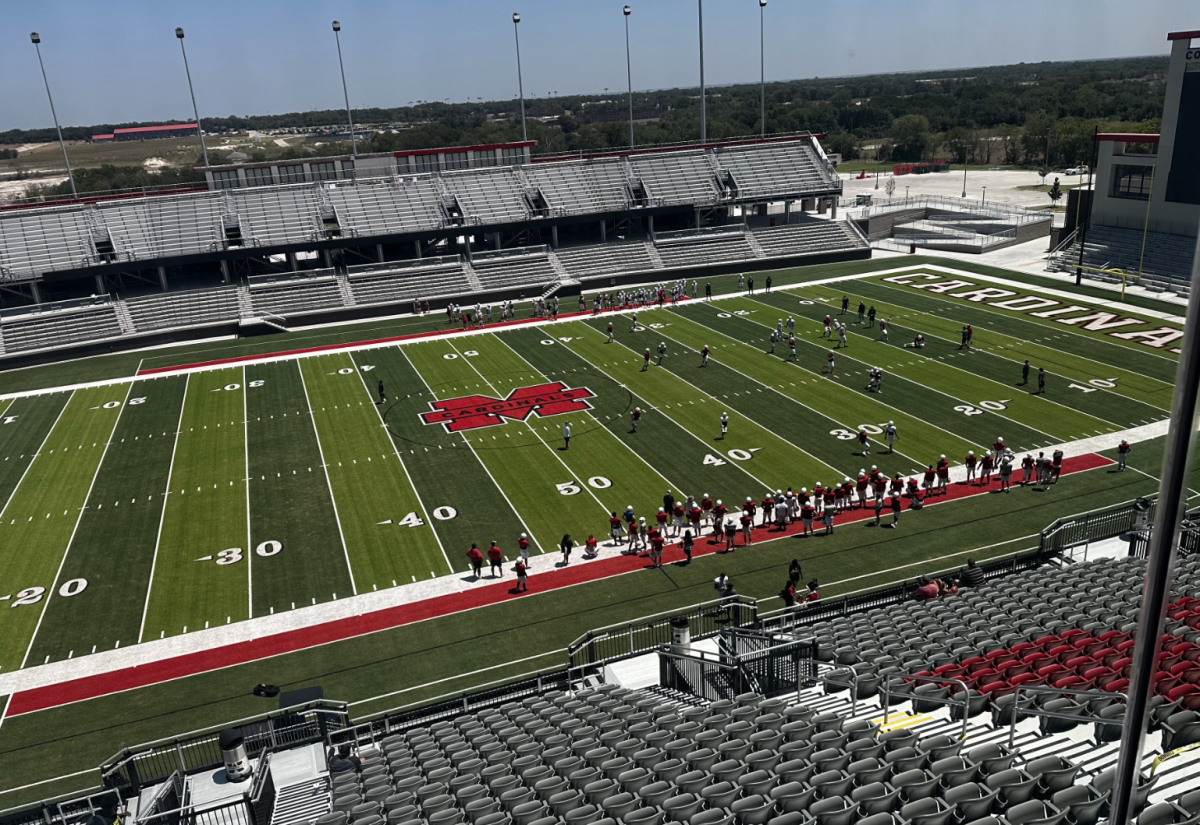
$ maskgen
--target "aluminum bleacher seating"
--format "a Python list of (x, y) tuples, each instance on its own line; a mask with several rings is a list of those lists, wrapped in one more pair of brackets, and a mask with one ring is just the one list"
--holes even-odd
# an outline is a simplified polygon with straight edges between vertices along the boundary
[(216, 251), (223, 248), (222, 203), (220, 192), (152, 197), (134, 201), (117, 201), (98, 205), (97, 209), (109, 231), (118, 254), (136, 259), (142, 259)]
[(752, 259), (756, 257), (743, 232), (734, 231), (674, 239), (655, 241), (657, 250), (666, 267), (692, 267)]
[(456, 260), (449, 262), (416, 263), (396, 267), (380, 265), (363, 272), (350, 274), (349, 283), (356, 302), (360, 304), (396, 303), (433, 299), (448, 296), (469, 294), (473, 289), (460, 262)]
[(236, 285), (215, 288), (173, 292), (125, 299), (125, 303), (136, 327), (139, 332), (172, 328), (188, 327), (236, 321), (239, 317), (238, 291)]
[(526, 286), (541, 287), (559, 280), (558, 276), (545, 253), (489, 258), (476, 257), (472, 262), (472, 267), (485, 289), (503, 289)]
[(768, 256), (779, 257), (864, 248), (867, 244), (845, 221), (813, 221), (755, 230), (752, 235)]
[(1097, 225), (1087, 228), (1084, 261), (1085, 266), (1123, 269), (1126, 273), (1142, 272), (1144, 278), (1169, 283), (1190, 284), (1191, 268), (1197, 238), (1149, 231), (1143, 244), (1142, 231)]
[(634, 173), (641, 181), (652, 200), (666, 204), (678, 204), (687, 203), (704, 204), (715, 203), (718, 199), (718, 192), (714, 170), (711, 166), (706, 152), (692, 151), (666, 152), (631, 156), (628, 161)]
[(326, 191), (336, 210), (340, 226), (354, 230), (360, 236), (381, 235), (441, 228), (445, 223), (445, 215), (442, 209), (436, 186), (430, 176), (404, 177), (393, 181), (371, 181), (352, 186), (340, 186)]
[(314, 240), (320, 237), (321, 224), (316, 189), (310, 184), (281, 187), (258, 187), (230, 190), (228, 194), (239, 219), (241, 233), (246, 242), (259, 246), (267, 246)]
[(808, 141), (796, 141), (725, 148), (717, 152), (715, 156), (719, 165), (731, 173), (737, 185), (739, 197), (763, 197), (782, 194), (802, 195), (811, 192), (826, 192), (837, 187), (825, 165)]
[(122, 332), (113, 304), (105, 304), (100, 306), (42, 310), (4, 318), (0, 324), (0, 333), (3, 337), (5, 352), (10, 353), (54, 348), (75, 343), (95, 341), (120, 337)]
[(531, 216), (521, 185), (510, 167), (502, 167), (494, 169), (478, 169), (447, 173), (442, 176), (443, 183), (457, 198), (466, 215), (477, 222), (485, 224), (518, 222), (528, 220)]
[(9, 275), (32, 276), (51, 271), (92, 265), (95, 253), (84, 209), (73, 207), (62, 209), (41, 209), (11, 212), (0, 216), (0, 269)]
[(552, 214), (583, 214), (616, 211), (629, 208), (630, 199), (624, 163), (618, 158), (605, 160), (532, 164), (524, 168), (525, 176), (539, 188), (552, 210)]
[(285, 316), (330, 310), (342, 306), (343, 302), (336, 278), (332, 276), (320, 276), (308, 278), (253, 284), (249, 287), (254, 310), (272, 315)]
[(613, 274), (632, 272), (649, 271), (656, 268), (644, 241), (632, 241), (558, 249), (555, 253), (559, 260), (571, 275), (581, 280)]

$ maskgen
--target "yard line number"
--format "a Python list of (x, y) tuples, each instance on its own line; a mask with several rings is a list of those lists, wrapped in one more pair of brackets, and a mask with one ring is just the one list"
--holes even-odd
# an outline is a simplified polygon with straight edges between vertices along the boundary
[(1068, 384), (1068, 387), (1087, 393), (1095, 392), (1097, 388), (1102, 389), (1114, 389), (1117, 385), (1117, 379), (1090, 379), (1087, 383), (1091, 386), (1085, 386), (1075, 383)]
[[(0, 596), (0, 601), (11, 601), (11, 608), (36, 604), (42, 601), (48, 588), (38, 586), (21, 589), (16, 594)], [(63, 597), (71, 597), (82, 593), (88, 586), (87, 580), (82, 578), (75, 578), (65, 582), (58, 588), (58, 594)]]
[[(570, 496), (580, 493), (582, 488), (573, 481), (556, 484), (556, 488), (561, 495)], [(594, 476), (587, 479), (587, 484), (596, 489), (606, 489), (612, 487), (612, 482), (609, 478), (601, 476)]]
[[(738, 461), (747, 461), (753, 459), (753, 453), (763, 448), (750, 448), (749, 450), (735, 449), (728, 450), (726, 454), (729, 458)], [(714, 466), (723, 466), (728, 463), (724, 459), (707, 452), (702, 462), (703, 465)]]

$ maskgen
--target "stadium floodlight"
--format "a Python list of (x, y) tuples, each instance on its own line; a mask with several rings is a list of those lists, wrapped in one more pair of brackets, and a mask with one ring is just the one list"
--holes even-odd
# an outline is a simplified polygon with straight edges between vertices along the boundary
[(963, 189), (961, 197), (965, 198), (967, 193), (966, 194), (967, 179), (968, 163), (968, 159), (966, 154), (964, 151), (964, 174)]
[(184, 31), (182, 27), (175, 28), (175, 35), (180, 43), (191, 100), (193, 104), (193, 110), (205, 168), (209, 168), (209, 162), (206, 148), (203, 137), (203, 132), (201, 122), (199, 117), (190, 74), (190, 70), (186, 55), (186, 50), (184, 46)]
[(512, 17), (516, 46), (516, 51), (518, 74), (519, 94), (521, 115), (522, 135), (522, 140), (527, 141), (526, 119), (520, 58), (519, 39), (518, 25), (521, 19), (520, 14), (513, 12)]
[(701, 144), (707, 143), (706, 132), (706, 98), (704, 78), (704, 59), (703, 36), (703, 7), (702, 0), (698, 0), (699, 43), (700, 65), (700, 101), (701, 107), (700, 118)]
[(60, 127), (57, 118), (47, 77), (40, 53), (40, 35), (36, 32), (32, 32), (30, 36), (38, 56), (39, 64), (42, 73), (47, 94), (61, 149), (73, 196), (77, 199), (78, 195)]
[(341, 26), (339, 21), (333, 20), (332, 25), (337, 45), (337, 49), (345, 102), (349, 124), (352, 147), (352, 159), (356, 158), (356, 141), (351, 108), (350, 107), (342, 57), (340, 46), (340, 34)]
[(630, 139), (629, 144), (632, 149), (634, 145), (633, 108), (630, 51), (629, 28), (629, 17), (631, 13), (631, 8), (628, 4), (623, 7), (623, 12), (625, 23), (625, 32), (627, 59), (627, 68), (629, 111), (629, 125)]
[(765, 30), (764, 26), (765, 8), (767, 4), (767, 0), (759, 0), (760, 16), (760, 82), (761, 114), (761, 135), (765, 137)]

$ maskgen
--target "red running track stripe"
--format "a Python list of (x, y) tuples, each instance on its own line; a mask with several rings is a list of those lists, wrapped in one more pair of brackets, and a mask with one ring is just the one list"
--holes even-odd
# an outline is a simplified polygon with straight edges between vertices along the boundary
[[(510, 586), (515, 580), (480, 585), (466, 592), (449, 594), (335, 621), (133, 667), (129, 667), (13, 694), (6, 715), (10, 717), (125, 691), (286, 654), (508, 600), (649, 568), (646, 555), (617, 555), (590, 563), (530, 573), (529, 582), (535, 589), (517, 594)], [(930, 506), (977, 496), (999, 489), (996, 477), (988, 488), (963, 482), (950, 485), (947, 494), (931, 498)], [(1065, 459), (1062, 472), (1064, 476), (1111, 465), (1115, 462), (1096, 453)], [(796, 523), (783, 532), (766, 526), (753, 529), (754, 540), (759, 543), (800, 534), (802, 526)], [(873, 510), (855, 509), (839, 514), (834, 526), (873, 519)], [(704, 536), (694, 544), (693, 557), (716, 553), (723, 545)], [(664, 555), (664, 563), (683, 558), (676, 543)], [(552, 554), (545, 555), (545, 563), (550, 565)], [(885, 509), (884, 518), (890, 518), (890, 511)]]

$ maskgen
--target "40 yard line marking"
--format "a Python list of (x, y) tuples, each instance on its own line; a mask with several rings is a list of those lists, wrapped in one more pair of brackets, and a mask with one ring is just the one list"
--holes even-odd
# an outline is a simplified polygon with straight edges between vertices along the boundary
[(388, 440), (393, 446), (393, 452), (399, 462), (417, 501), (441, 551), (446, 562), (449, 571), (452, 576), (455, 571), (443, 546), (429, 511), (426, 507), (401, 457), (399, 449), (387, 428), (381, 412), (378, 406), (374, 404), (370, 389), (366, 384), (363, 372), (354, 357), (354, 353), (349, 353), (350, 358), (356, 372), (359, 376), (368, 400), (376, 411), (378, 418)]
[(170, 492), (177, 448), (186, 402), (187, 393), (190, 381), (190, 374), (186, 374), (179, 416), (165, 490), (163, 496), (163, 502), (152, 561), (152, 565), (148, 581), (138, 637), (138, 643), (142, 643), (149, 604), (161, 541), (161, 534)]
[(335, 519), (339, 532), (339, 536), (342, 546), (353, 595), (357, 595), (356, 585), (352, 567), (338, 512), (336, 501), (329, 478), (327, 464), (324, 458), (323, 450), (315, 421), (315, 416), (312, 407), (303, 373), (298, 360), (294, 363), (300, 376), (308, 410), (308, 414), (313, 427), (314, 437), (318, 446), (320, 460), (335, 515)]
[(35, 642), (43, 620), (54, 594), (57, 590), (60, 577), (74, 540), (92, 495), (95, 483), (99, 475), (109, 448), (116, 434), (119, 423), (127, 406), (134, 384), (131, 380), (128, 386), (122, 405), (117, 415), (90, 484), (82, 506), (55, 574), (52, 586), (48, 591), (33, 632), (30, 639), (20, 667), (24, 669)]
[[(498, 484), (485, 463), (479, 457), (475, 449), (466, 435), (460, 431), (459, 435), (495, 486), (518, 519), (525, 531), (533, 540), (534, 545), (542, 552), (546, 552), (545, 548), (525, 522), (523, 517), (509, 499), (502, 486)], [(403, 348), (396, 345), (396, 349), (422, 381), (427, 390), (433, 398), (437, 399), (437, 395), (428, 384), (424, 377), (408, 357)]]

